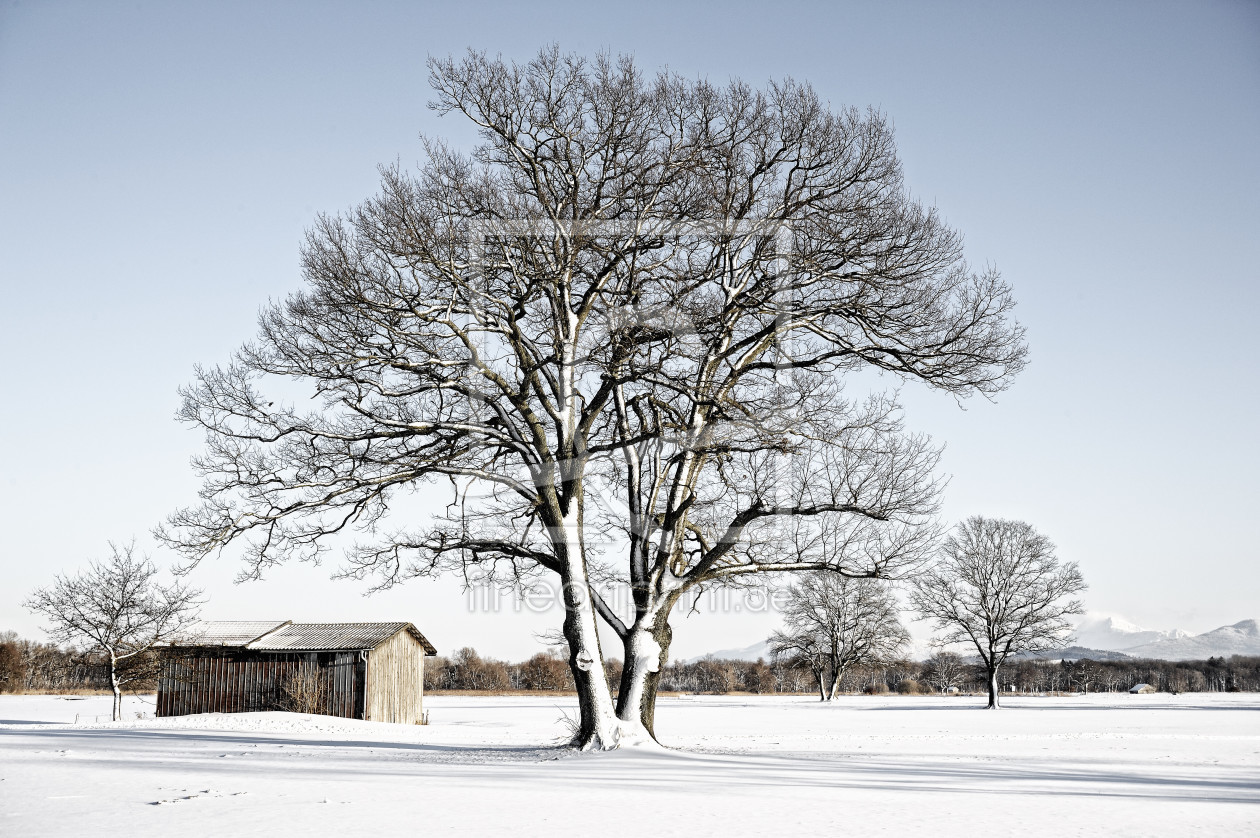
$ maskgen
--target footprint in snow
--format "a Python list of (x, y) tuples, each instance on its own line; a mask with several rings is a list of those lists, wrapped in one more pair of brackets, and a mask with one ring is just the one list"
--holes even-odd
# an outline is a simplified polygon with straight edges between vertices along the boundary
[(226, 795), (221, 792), (211, 789), (206, 789), (197, 793), (150, 802), (148, 805), (156, 806), (160, 805), (177, 803), (197, 799), (203, 797), (212, 797), (216, 798), (242, 796), (249, 793), (245, 791), (237, 792)]

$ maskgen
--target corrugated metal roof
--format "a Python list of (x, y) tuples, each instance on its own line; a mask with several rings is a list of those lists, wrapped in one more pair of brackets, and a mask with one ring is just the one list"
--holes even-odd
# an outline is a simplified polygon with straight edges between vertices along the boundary
[(360, 651), (373, 649), (402, 630), (408, 631), (425, 649), (427, 655), (436, 655), (436, 648), (409, 622), (313, 624), (306, 623), (251, 621), (225, 621), (200, 624), (192, 631), (182, 636), (171, 645), (184, 646), (233, 646), (262, 651)]
[(228, 646), (244, 646), (290, 623), (290, 621), (217, 621), (200, 623), (192, 627), (172, 641), (173, 645)]
[(374, 648), (408, 626), (408, 622), (388, 623), (290, 624), (250, 644), (249, 648), (259, 650), (299, 650), (306, 651), (329, 650), (364, 650)]

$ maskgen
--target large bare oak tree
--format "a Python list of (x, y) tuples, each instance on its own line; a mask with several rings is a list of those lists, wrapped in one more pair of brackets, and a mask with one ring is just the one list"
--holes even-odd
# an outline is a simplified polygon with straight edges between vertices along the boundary
[[(1000, 392), (1024, 363), (1025, 349), (1008, 288), (994, 272), (969, 269), (957, 233), (906, 193), (888, 122), (879, 113), (829, 109), (808, 86), (784, 81), (764, 90), (642, 74), (629, 58), (584, 60), (551, 48), (523, 66), (477, 55), (430, 62), (435, 109), (471, 120), (482, 141), (467, 155), (430, 138), (418, 173), (385, 169), (381, 194), (341, 217), (319, 219), (303, 247), (306, 288), (263, 312), (259, 336), (225, 366), (204, 368), (184, 394), (183, 418), (206, 431), (201, 505), (175, 513), (161, 534), (193, 560), (242, 542), (249, 576), (286, 559), (315, 557), (347, 530), (371, 535), (348, 553), (345, 572), (387, 584), (451, 569), (523, 585), (547, 575), (558, 581), (582, 720), (575, 745), (601, 749), (651, 735), (657, 678), (671, 641), (670, 614), (677, 603), (712, 585), (751, 584), (773, 572), (824, 570), (857, 576), (887, 576), (921, 559), (937, 502), (936, 451), (928, 439), (903, 432), (898, 405), (889, 397), (849, 398), (841, 389), (846, 374), (873, 369), (962, 396)], [(430, 480), (450, 480), (455, 501), (431, 521), (401, 521), (389, 515), (401, 493)], [(605, 681), (597, 624), (614, 629), (625, 663), (616, 705)], [(294, 385), (311, 389), (318, 402), (304, 410), (279, 398)]]
[(962, 522), (942, 545), (938, 564), (915, 579), (912, 600), (919, 613), (935, 622), (941, 644), (964, 643), (975, 647), (987, 675), (989, 709), (1000, 708), (998, 671), (1012, 655), (1059, 648), (1067, 644), (1072, 626), (1068, 617), (1083, 613), (1081, 601), (1069, 598), (1087, 588), (1076, 563), (1059, 564), (1051, 541), (1024, 522), (974, 516)]

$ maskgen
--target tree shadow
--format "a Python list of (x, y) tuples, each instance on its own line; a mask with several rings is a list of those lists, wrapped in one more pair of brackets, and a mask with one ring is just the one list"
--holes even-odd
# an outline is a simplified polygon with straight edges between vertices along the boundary
[(254, 773), (273, 775), (281, 762), (285, 777), (345, 775), (386, 778), (423, 775), (432, 769), (459, 781), (503, 783), (539, 781), (571, 788), (616, 786), (637, 793), (680, 787), (695, 793), (740, 787), (752, 789), (813, 787), (840, 790), (898, 791), (916, 794), (982, 794), (1260, 804), (1260, 770), (1239, 771), (1237, 766), (1213, 767), (1194, 771), (1152, 770), (1141, 764), (1094, 760), (1065, 764), (1059, 759), (1002, 759), (874, 755), (846, 753), (762, 753), (632, 748), (606, 754), (581, 754), (556, 745), (468, 746), (355, 738), (334, 739), (224, 731), (66, 728), (13, 732), (18, 736), (47, 740), (48, 748), (78, 751), (78, 761), (116, 767), (128, 751), (145, 760), (150, 749), (162, 750), (164, 765), (247, 777)]

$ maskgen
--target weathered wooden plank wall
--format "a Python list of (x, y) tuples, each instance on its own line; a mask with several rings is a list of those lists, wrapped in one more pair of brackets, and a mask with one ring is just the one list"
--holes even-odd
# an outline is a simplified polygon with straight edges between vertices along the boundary
[(286, 680), (298, 677), (304, 672), (316, 674), (322, 681), (326, 691), (324, 714), (363, 719), (366, 672), (357, 652), (277, 654), (255, 653), (207, 653), (201, 654), (169, 654), (162, 663), (156, 712), (159, 717), (200, 713), (233, 713), (283, 709), (285, 704), (284, 687)]
[(408, 631), (402, 631), (369, 652), (367, 671), (366, 720), (412, 724), (421, 722), (423, 709), (423, 666), (424, 648)]

